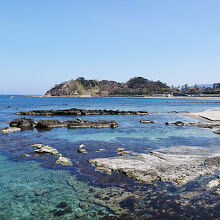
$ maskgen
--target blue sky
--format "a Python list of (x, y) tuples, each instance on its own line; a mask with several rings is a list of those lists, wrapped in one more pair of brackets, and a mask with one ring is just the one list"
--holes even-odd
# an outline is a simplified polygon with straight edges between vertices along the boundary
[(134, 76), (141, 76), (153, 80), (160, 80), (170, 85), (178, 85), (200, 83), (210, 83), (220, 81), (220, 0), (214, 0), (94, 0), (0, 0), (0, 94), (42, 94), (55, 84), (80, 76), (91, 79), (108, 79), (123, 82)]

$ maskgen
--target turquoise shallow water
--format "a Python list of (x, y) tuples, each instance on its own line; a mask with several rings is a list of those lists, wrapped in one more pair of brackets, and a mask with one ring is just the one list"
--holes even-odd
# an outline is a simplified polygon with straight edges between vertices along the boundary
[[(25, 111), (33, 109), (54, 109), (73, 108), (135, 110), (142, 110), (159, 113), (146, 116), (82, 116), (81, 119), (94, 120), (117, 120), (120, 126), (115, 129), (75, 129), (59, 128), (44, 132), (32, 131), (25, 131), (6, 135), (0, 134), (0, 219), (111, 219), (115, 218), (124, 219), (185, 219), (188, 214), (194, 219), (217, 219), (220, 207), (219, 198), (204, 189), (203, 185), (210, 177), (202, 177), (184, 187), (176, 187), (169, 183), (157, 183), (153, 185), (142, 185), (118, 173), (110, 175), (98, 172), (86, 161), (91, 158), (100, 157), (117, 156), (116, 151), (117, 147), (123, 147), (132, 152), (147, 152), (153, 149), (184, 145), (208, 148), (213, 151), (219, 147), (220, 136), (214, 134), (211, 130), (184, 126), (185, 127), (165, 126), (166, 121), (195, 121), (180, 114), (167, 113), (171, 111), (186, 111), (193, 112), (208, 109), (219, 108), (220, 104), (216, 101), (198, 100), (152, 99), (94, 98), (49, 98), (0, 96), (0, 128), (7, 126), (6, 121), (21, 117), (14, 114), (18, 111)], [(49, 144), (57, 149), (63, 155), (71, 159), (73, 167), (64, 167), (60, 165), (55, 165), (55, 158), (51, 156), (38, 156), (34, 154), (30, 145), (37, 143)], [(87, 155), (78, 154), (77, 147), (82, 143), (86, 145), (88, 151)], [(142, 119), (150, 119), (159, 122), (154, 124), (142, 124), (138, 122)], [(49, 119), (69, 120), (77, 117), (64, 116), (49, 117)], [(20, 157), (21, 153), (31, 154), (30, 158)], [(100, 148), (106, 148), (103, 152), (95, 152)], [(35, 120), (48, 118), (46, 117), (35, 117)]]

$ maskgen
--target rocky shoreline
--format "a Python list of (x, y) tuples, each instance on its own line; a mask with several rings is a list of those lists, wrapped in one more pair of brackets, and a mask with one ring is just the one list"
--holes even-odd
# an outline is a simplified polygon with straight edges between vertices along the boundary
[(76, 116), (87, 115), (148, 115), (149, 113), (145, 111), (129, 111), (111, 110), (105, 110), (107, 109), (101, 110), (90, 110), (82, 109), (70, 108), (72, 109), (54, 110), (33, 110), (26, 112), (19, 112), (15, 114), (17, 115), (36, 116), (59, 116), (72, 115)]

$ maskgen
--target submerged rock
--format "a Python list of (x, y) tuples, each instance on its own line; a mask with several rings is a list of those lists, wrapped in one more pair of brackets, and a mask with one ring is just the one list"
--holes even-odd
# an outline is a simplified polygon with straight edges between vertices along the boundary
[(61, 202), (55, 207), (58, 208), (65, 208), (69, 207), (69, 204), (65, 202)]
[(115, 187), (111, 187), (109, 188), (101, 189), (93, 196), (88, 198), (91, 200), (91, 201), (97, 204), (108, 207), (110, 210), (117, 214), (124, 214), (129, 212), (131, 208), (133, 209), (135, 205), (138, 196), (124, 190), (125, 189)]
[(72, 209), (68, 206), (67, 208), (63, 209), (59, 210), (61, 209), (56, 210), (58, 209), (52, 210), (52, 212), (55, 218), (56, 217), (60, 217), (64, 215), (72, 213)]
[(30, 154), (22, 153), (21, 152), (21, 156), (24, 157), (30, 157), (31, 155)]
[(129, 111), (111, 110), (90, 110), (82, 109), (70, 108), (72, 109), (54, 110), (34, 110), (27, 112), (19, 112), (15, 114), (20, 115), (33, 115), (38, 116), (42, 115), (46, 116), (57, 115), (95, 115), (146, 115), (149, 113), (145, 111)]
[(7, 128), (2, 128), (0, 131), (2, 134), (14, 133), (15, 132), (21, 131), (21, 128), (13, 127), (5, 127)]
[[(169, 151), (167, 152), (152, 151), (151, 153), (147, 154), (140, 154), (137, 156), (123, 156), (106, 158), (102, 158), (90, 159), (89, 162), (93, 164), (97, 167), (98, 171), (101, 167), (101, 171), (106, 170), (104, 169), (110, 170), (113, 172), (120, 172), (140, 182), (149, 184), (153, 183), (158, 180), (163, 181), (169, 181), (175, 183), (179, 185), (183, 185), (197, 178), (202, 175), (213, 173), (215, 171), (220, 170), (220, 166), (209, 166), (204, 164), (204, 160), (216, 157), (216, 154), (212, 156), (203, 156), (187, 154), (184, 153), (180, 154), (179, 151), (176, 155), (173, 151), (169, 153)], [(203, 166), (200, 165), (203, 164)]]
[(48, 190), (44, 189), (40, 189), (42, 190), (39, 190), (35, 192), (35, 196), (40, 196), (45, 194), (48, 193)]
[(69, 165), (69, 166), (73, 165), (69, 158), (64, 157), (60, 156), (62, 157), (58, 157), (58, 159), (56, 161), (57, 164)]

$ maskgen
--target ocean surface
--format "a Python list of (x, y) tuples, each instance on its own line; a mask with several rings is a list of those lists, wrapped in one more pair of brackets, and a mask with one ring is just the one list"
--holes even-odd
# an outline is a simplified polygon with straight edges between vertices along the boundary
[[(153, 114), (142, 116), (123, 115), (99, 116), (80, 116), (81, 119), (92, 120), (117, 120), (120, 127), (113, 129), (109, 128), (99, 129), (78, 129), (56, 128), (49, 131), (38, 132), (37, 129), (8, 134), (0, 134), (0, 220), (19, 219), (219, 219), (220, 213), (220, 197), (206, 190), (204, 186), (211, 177), (206, 175), (180, 188), (168, 182), (157, 182), (153, 185), (141, 184), (119, 173), (108, 174), (96, 171), (94, 167), (88, 163), (88, 159), (100, 157), (118, 156), (116, 149), (122, 147), (131, 152), (144, 153), (160, 148), (168, 148), (174, 146), (196, 146), (214, 150), (220, 147), (220, 136), (213, 133), (211, 129), (206, 129), (187, 126), (180, 127), (174, 126), (165, 126), (166, 121), (186, 121), (191, 122), (196, 120), (177, 113), (169, 113), (175, 111), (181, 111), (196, 112), (220, 107), (220, 103), (214, 100), (182, 99), (95, 98), (61, 98), (9, 96), (0, 96), (0, 128), (9, 126), (6, 122), (23, 116), (15, 115), (16, 112), (43, 109), (63, 109), (67, 108), (137, 110), (147, 111)], [(47, 144), (57, 149), (62, 155), (71, 159), (73, 166), (69, 167), (55, 164), (55, 157), (47, 155), (41, 156), (34, 154), (30, 145), (38, 143)], [(54, 116), (50, 117), (40, 116), (25, 116), (36, 120), (43, 119), (74, 120), (78, 117), (72, 116)], [(86, 155), (77, 153), (77, 148), (80, 144), (84, 144), (88, 152)], [(156, 124), (143, 124), (138, 121), (142, 119), (157, 120)], [(22, 152), (32, 156), (26, 158), (21, 156)], [(97, 152), (99, 148), (105, 148), (105, 151)]]

